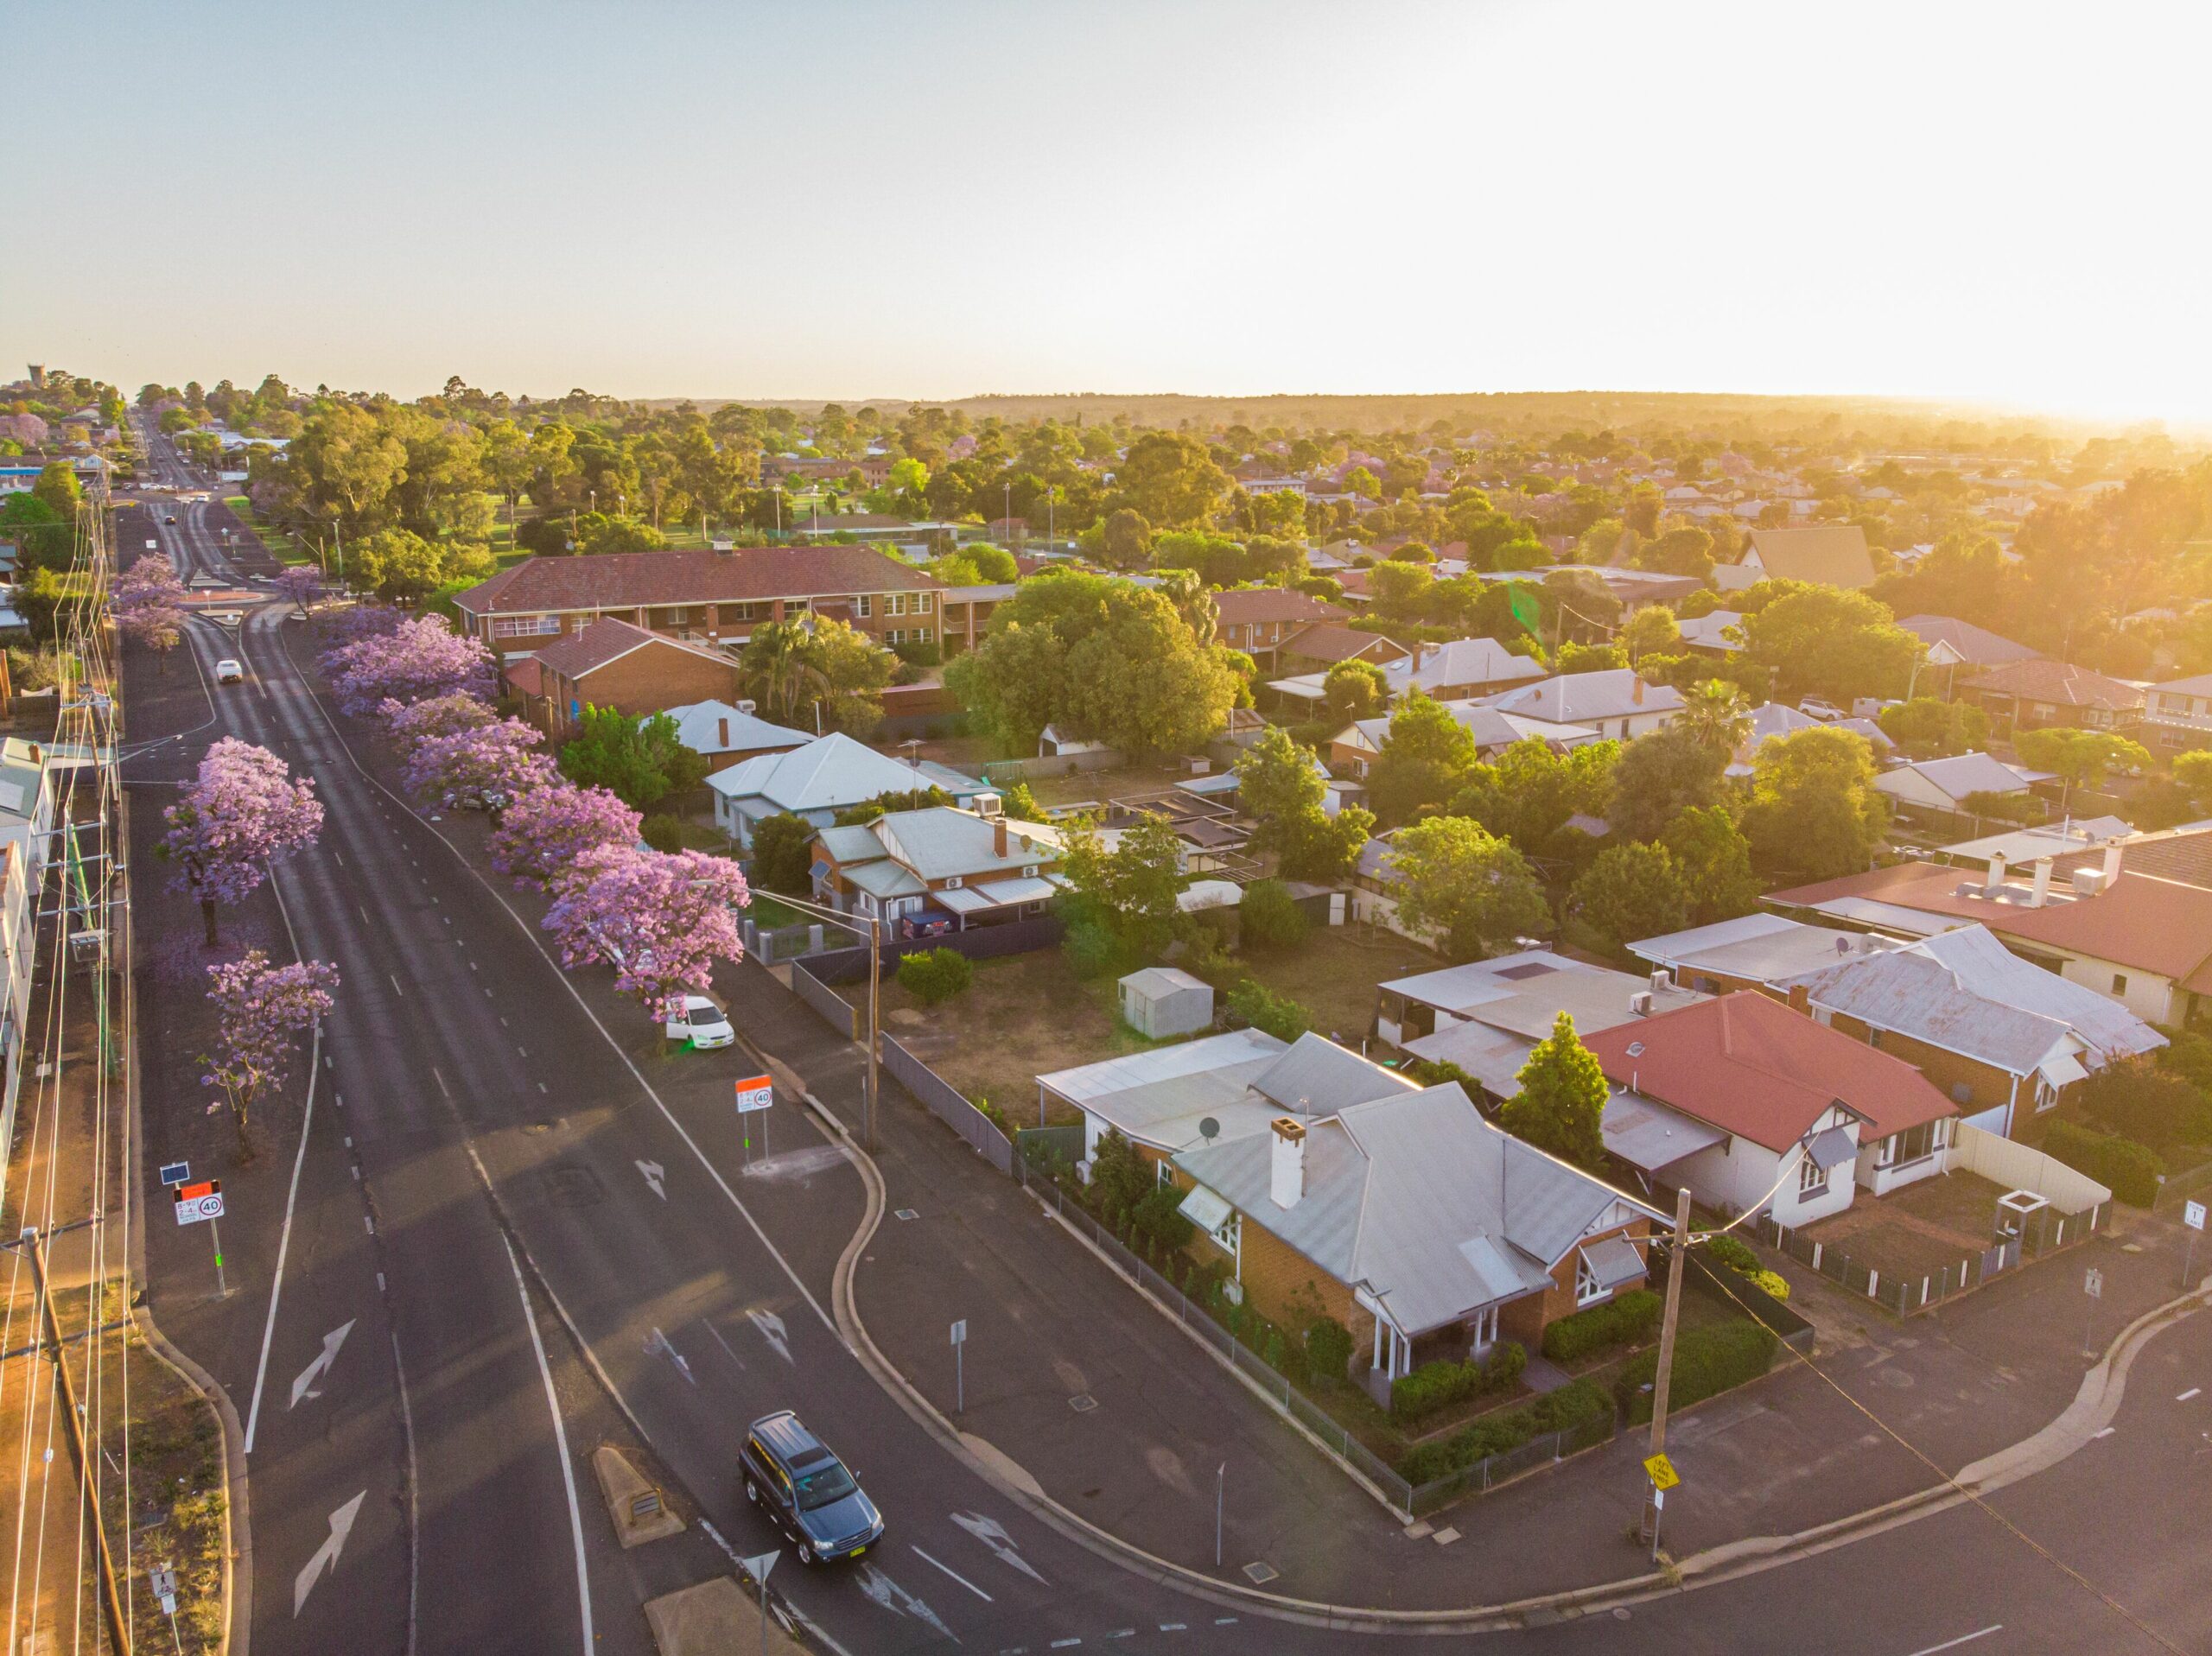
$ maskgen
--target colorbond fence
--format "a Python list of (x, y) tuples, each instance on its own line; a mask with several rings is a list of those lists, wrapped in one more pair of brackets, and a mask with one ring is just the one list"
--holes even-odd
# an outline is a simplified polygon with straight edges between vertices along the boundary
[(892, 1036), (880, 1036), (882, 1067), (1001, 1172), (1012, 1177), (1014, 1168), (1014, 1145), (1005, 1133), (946, 1081)]

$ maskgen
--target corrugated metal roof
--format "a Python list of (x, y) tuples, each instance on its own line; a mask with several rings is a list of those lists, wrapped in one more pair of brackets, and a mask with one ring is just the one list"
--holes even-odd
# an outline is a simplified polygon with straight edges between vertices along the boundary
[(2166, 1044), (2166, 1037), (2123, 1005), (2079, 984), (2037, 967), (2011, 953), (1987, 928), (1977, 923), (1910, 944), (1909, 952), (1938, 961), (1966, 988), (1986, 998), (2063, 1022), (2096, 1051), (2109, 1056), (2145, 1052)]
[(1606, 1152), (1647, 1172), (1655, 1172), (1725, 1139), (1725, 1133), (1632, 1093), (1611, 1093), (1605, 1107), (1600, 1126)]
[(1679, 691), (1670, 685), (1646, 685), (1631, 669), (1607, 669), (1559, 676), (1486, 698), (1488, 704), (1507, 712), (1553, 723), (1589, 724), (1602, 720), (1679, 710), (1683, 703)]
[(1866, 934), (1809, 924), (1770, 913), (1757, 913), (1629, 944), (1631, 954), (1681, 973), (1703, 972), (1782, 987), (1804, 975), (1830, 968), (1847, 959), (1899, 946)]
[[(742, 711), (728, 702), (711, 700), (667, 709), (677, 723), (678, 738), (685, 746), (702, 754), (797, 747), (816, 739), (807, 733), (774, 724)], [(728, 740), (723, 739), (724, 720), (727, 724)]]
[(1645, 1259), (1633, 1243), (1620, 1236), (1612, 1236), (1586, 1246), (1581, 1252), (1601, 1287), (1610, 1291), (1646, 1276)]
[(884, 794), (936, 784), (957, 796), (988, 791), (981, 783), (926, 760), (915, 766), (890, 758), (839, 732), (786, 752), (759, 754), (706, 778), (709, 788), (733, 801), (760, 797), (778, 809), (798, 812), (842, 808), (870, 801)]
[(1303, 1035), (1251, 1082), (1255, 1091), (1299, 1114), (1329, 1114), (1350, 1105), (1391, 1094), (1418, 1090), (1418, 1084), (1395, 1070), (1376, 1064), (1310, 1031)]

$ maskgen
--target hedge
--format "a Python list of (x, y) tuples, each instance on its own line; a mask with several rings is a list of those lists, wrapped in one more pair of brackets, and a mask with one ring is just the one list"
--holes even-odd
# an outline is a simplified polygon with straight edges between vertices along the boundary
[(1489, 1391), (1503, 1390), (1517, 1382), (1526, 1365), (1526, 1350), (1513, 1341), (1499, 1344), (1484, 1361), (1442, 1361), (1424, 1364), (1391, 1383), (1390, 1412), (1394, 1417), (1408, 1423), (1427, 1417), (1452, 1405)]
[[(1680, 1331), (1675, 1348), (1669, 1409), (1684, 1408), (1765, 1374), (1780, 1342), (1770, 1329), (1755, 1323), (1734, 1322)], [(1639, 1355), (1626, 1365), (1614, 1389), (1631, 1425), (1649, 1421), (1653, 1409), (1654, 1393), (1644, 1389), (1654, 1382), (1657, 1370), (1656, 1350)]]
[(2040, 1147), (2048, 1154), (2111, 1189), (2118, 1201), (2145, 1209), (2154, 1203), (2164, 1164), (2159, 1156), (2147, 1146), (2115, 1134), (2104, 1133), (2063, 1119), (2050, 1122)]
[(1542, 1355), (1554, 1361), (1571, 1362), (1614, 1346), (1646, 1339), (1657, 1329), (1664, 1310), (1661, 1295), (1647, 1288), (1618, 1293), (1613, 1299), (1553, 1322), (1544, 1331)]
[(897, 970), (897, 978), (900, 986), (926, 1004), (936, 1004), (966, 990), (972, 979), (972, 965), (966, 957), (952, 949), (941, 947), (932, 950), (901, 955)]
[(1518, 1408), (1483, 1418), (1442, 1442), (1418, 1445), (1402, 1458), (1396, 1469), (1409, 1483), (1417, 1487), (1471, 1468), (1484, 1459), (1517, 1449), (1542, 1433), (1570, 1430), (1611, 1416), (1614, 1405), (1601, 1386), (1586, 1376)]

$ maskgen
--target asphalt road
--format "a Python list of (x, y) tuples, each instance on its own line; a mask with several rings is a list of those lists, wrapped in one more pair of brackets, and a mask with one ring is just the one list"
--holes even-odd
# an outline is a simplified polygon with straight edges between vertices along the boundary
[[(589, 1477), (585, 1389), (618, 1400), (670, 1479), (740, 1554), (769, 1551), (776, 1539), (744, 1506), (732, 1472), (747, 1421), (794, 1405), (843, 1453), (890, 1519), (884, 1545), (857, 1567), (806, 1571), (785, 1557), (773, 1579), (795, 1609), (846, 1651), (1091, 1649), (1230, 1652), (1372, 1648), (1378, 1638), (1231, 1611), (1076, 1545), (1007, 1501), (914, 1422), (842, 1343), (830, 1312), (839, 1254), (867, 1210), (861, 1173), (794, 1098), (779, 1096), (767, 1160), (749, 1164), (728, 1098), (744, 1054), (664, 1056), (655, 1031), (594, 972), (559, 974), (504, 894), (478, 878), (441, 836), (474, 826), (426, 820), (378, 785), (379, 760), (310, 688), (303, 630), (266, 607), (232, 636), (196, 619), (190, 650), (203, 669), (224, 654), (248, 663), (249, 682), (217, 691), (177, 673), (132, 706), (132, 742), (189, 730), (171, 755), (147, 749), (134, 777), (179, 776), (219, 731), (267, 744), (316, 781), (329, 815), (321, 844), (276, 878), (302, 954), (334, 961), (345, 976), (292, 1197), (293, 1144), (252, 1184), (293, 1214), (280, 1295), (270, 1310), (281, 1215), (241, 1213), (231, 1235), (246, 1287), (213, 1302), (196, 1239), (164, 1238), (153, 1260), (164, 1327), (223, 1380), (253, 1420), (254, 1638), (275, 1652), (647, 1650), (629, 1564), (613, 1553)], [(1741, 1581), (1498, 1638), (1530, 1651), (1997, 1652), (2161, 1649), (2061, 1565), (2079, 1570), (2184, 1650), (2212, 1651), (2199, 1539), (2212, 1462), (2212, 1403), (2183, 1395), (2212, 1361), (2212, 1329), (2200, 1317), (2161, 1337), (2108, 1437), (1995, 1502), (2036, 1544), (1968, 1507)], [(157, 533), (181, 568), (229, 572), (200, 507)], [(327, 1559), (334, 1519), (359, 1495), (342, 1549)]]

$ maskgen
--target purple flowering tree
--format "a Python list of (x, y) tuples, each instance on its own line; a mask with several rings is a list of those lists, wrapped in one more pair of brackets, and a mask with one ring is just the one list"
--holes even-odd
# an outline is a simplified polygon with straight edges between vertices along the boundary
[(407, 704), (387, 699), (377, 711), (387, 734), (403, 759), (410, 756), (419, 744), (428, 739), (483, 728), (494, 723), (496, 715), (484, 702), (467, 694), (458, 693)]
[(336, 967), (319, 961), (272, 967), (263, 951), (253, 948), (238, 961), (209, 967), (209, 998), (219, 1015), (213, 1052), (203, 1057), (202, 1085), (221, 1089), (229, 1105), (238, 1137), (240, 1159), (251, 1158), (247, 1133), (250, 1110), (265, 1092), (282, 1084), (297, 1033), (312, 1027), (330, 1012), (340, 978)]
[(544, 741), (540, 732), (514, 719), (426, 738), (416, 743), (404, 762), (402, 779), (411, 792), (454, 809), (490, 810), (496, 816), (512, 802), (553, 782), (557, 774), (550, 758), (531, 751)]
[(423, 617), (401, 622), (394, 630), (338, 645), (322, 657), (323, 668), (346, 712), (355, 714), (372, 714), (388, 699), (405, 703), (460, 693), (490, 699), (496, 676), (491, 654), (482, 642), (460, 636), (435, 617)]
[(296, 612), (304, 617), (309, 607), (325, 591), (325, 582), (321, 571), (311, 565), (294, 565), (283, 569), (273, 583), (273, 590), (278, 597), (293, 605)]
[(322, 663), (327, 669), (329, 652), (340, 647), (372, 637), (385, 636), (397, 631), (409, 618), (394, 606), (382, 604), (351, 604), (327, 610), (315, 620), (316, 631), (327, 642)]
[(181, 606), (185, 589), (167, 557), (145, 555), (113, 580), (110, 592), (111, 611), (120, 634), (155, 652), (158, 664), (165, 671), (167, 654), (179, 644), (187, 618)]
[(607, 789), (558, 784), (527, 791), (503, 813), (487, 843), (493, 868), (516, 877), (518, 885), (545, 890), (584, 853), (604, 847), (635, 847), (641, 829), (641, 816)]
[(267, 876), (268, 865), (313, 843), (322, 824), (323, 812), (310, 780), (292, 778), (284, 761), (267, 750), (231, 737), (213, 743), (200, 764), (197, 779), (179, 803), (164, 811), (168, 830), (157, 848), (159, 856), (177, 865), (175, 887), (189, 892), (201, 904), (207, 947), (218, 945), (216, 904), (238, 902), (257, 887)]
[(715, 961), (743, 958), (735, 910), (751, 901), (744, 877), (734, 861), (696, 851), (664, 853), (608, 844), (583, 852), (557, 880), (559, 894), (542, 923), (556, 938), (563, 964), (570, 968), (602, 961), (615, 966), (617, 992), (637, 996), (657, 1021), (680, 1011), (684, 995), (707, 992)]

